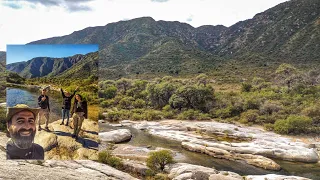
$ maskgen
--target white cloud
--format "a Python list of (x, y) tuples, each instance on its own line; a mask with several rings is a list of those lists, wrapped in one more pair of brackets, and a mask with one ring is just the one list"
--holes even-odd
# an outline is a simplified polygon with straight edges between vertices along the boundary
[[(24, 44), (33, 41), (50, 37), (66, 35), (78, 30), (91, 26), (103, 26), (109, 23), (127, 19), (131, 19), (146, 16), (151, 16), (156, 20), (179, 21), (188, 23), (195, 27), (203, 25), (216, 25), (221, 24), (229, 26), (239, 21), (251, 18), (256, 14), (287, 0), (241, 0), (172, 0), (160, 3), (148, 0), (78, 0), (76, 1), (86, 1), (85, 6), (79, 7), (86, 11), (80, 11), (72, 12), (63, 6), (48, 6), (38, 3), (19, 2), (22, 8), (18, 9), (11, 8), (0, 3), (0, 50), (6, 50), (6, 44)], [(71, 0), (65, 0), (67, 4)], [(84, 9), (89, 6), (91, 9)]]

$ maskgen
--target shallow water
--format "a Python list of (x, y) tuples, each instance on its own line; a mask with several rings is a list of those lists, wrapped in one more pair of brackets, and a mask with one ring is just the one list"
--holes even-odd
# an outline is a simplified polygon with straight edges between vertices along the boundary
[(239, 174), (244, 176), (247, 175), (258, 175), (273, 174), (292, 175), (304, 177), (316, 180), (320, 178), (320, 164), (315, 164), (299, 163), (283, 161), (279, 160), (275, 160), (283, 169), (280, 171), (275, 171), (265, 170), (245, 163), (240, 161), (230, 161), (228, 160), (215, 158), (204, 154), (192, 152), (188, 151), (181, 147), (180, 143), (176, 141), (169, 140), (159, 137), (151, 135), (144, 131), (139, 130), (129, 127), (115, 127), (111, 126), (106, 123), (100, 123), (100, 132), (108, 131), (112, 129), (119, 129), (124, 128), (129, 129), (132, 133), (133, 137), (130, 141), (125, 143), (128, 144), (138, 146), (147, 146), (168, 148), (181, 153), (181, 154), (187, 158), (177, 161), (182, 162), (209, 167), (213, 167), (220, 171), (231, 171)]
[[(40, 91), (32, 91), (24, 89), (16, 88), (7, 88), (6, 95), (6, 99), (7, 107), (11, 107), (16, 105), (17, 104), (26, 104), (31, 107), (38, 107), (38, 103), (37, 102), (39, 97), (41, 93)], [(53, 122), (59, 119), (61, 119), (61, 115), (62, 97), (59, 96), (59, 93), (50, 90), (48, 94), (51, 112), (49, 118), (49, 122)], [(44, 122), (44, 119), (43, 119), (41, 124), (45, 123)]]

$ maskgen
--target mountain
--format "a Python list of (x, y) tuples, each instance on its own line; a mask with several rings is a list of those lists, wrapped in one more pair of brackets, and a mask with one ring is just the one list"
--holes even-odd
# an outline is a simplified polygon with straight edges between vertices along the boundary
[(60, 58), (40, 57), (36, 57), (28, 61), (24, 62), (20, 62), (9, 64), (7, 66), (7, 70), (10, 71), (18, 73), (21, 76), (27, 78), (31, 78), (47, 76), (49, 77), (52, 76), (56, 76), (62, 73), (81, 61), (86, 61), (88, 58), (84, 55), (78, 54), (70, 57)]
[(6, 59), (6, 52), (0, 51), (0, 72), (4, 72), (6, 68), (5, 69)]
[[(290, 62), (298, 65), (309, 64), (319, 65), (320, 53), (320, 0), (292, 0), (280, 4), (256, 15), (251, 19), (239, 22), (229, 27), (208, 25), (195, 28), (188, 24), (178, 22), (156, 21), (150, 17), (144, 17), (126, 21), (122, 21), (97, 27), (89, 27), (65, 36), (49, 38), (29, 43), (30, 44), (98, 44), (100, 49), (99, 74), (102, 79), (116, 78), (127, 76), (151, 74), (186, 75), (208, 72), (215, 72), (228, 69), (225, 73), (238, 75), (239, 73), (248, 71), (248, 67), (257, 68), (261, 71), (269, 70), (275, 67), (267, 67), (271, 64), (278, 64), (282, 62)], [(240, 68), (233, 66), (238, 63)]]

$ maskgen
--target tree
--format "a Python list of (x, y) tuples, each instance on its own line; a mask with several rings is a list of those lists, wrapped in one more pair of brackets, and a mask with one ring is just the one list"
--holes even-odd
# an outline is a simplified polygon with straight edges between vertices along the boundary
[(173, 157), (171, 151), (167, 150), (161, 150), (159, 151), (151, 152), (150, 151), (149, 156), (146, 161), (148, 167), (153, 170), (156, 171), (161, 170), (159, 171), (163, 171), (166, 165), (174, 162), (173, 159)]

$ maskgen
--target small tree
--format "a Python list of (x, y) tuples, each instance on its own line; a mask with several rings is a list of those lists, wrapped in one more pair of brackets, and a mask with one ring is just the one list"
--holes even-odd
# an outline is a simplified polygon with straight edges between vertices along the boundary
[(198, 85), (203, 84), (205, 87), (207, 84), (208, 80), (208, 76), (205, 74), (201, 74), (197, 76), (196, 79), (198, 83)]
[(151, 152), (150, 151), (149, 156), (146, 161), (148, 167), (153, 170), (156, 171), (163, 171), (166, 165), (174, 162), (173, 159), (173, 157), (171, 151), (167, 150), (161, 150), (159, 151)]

